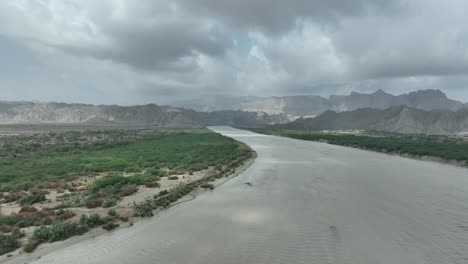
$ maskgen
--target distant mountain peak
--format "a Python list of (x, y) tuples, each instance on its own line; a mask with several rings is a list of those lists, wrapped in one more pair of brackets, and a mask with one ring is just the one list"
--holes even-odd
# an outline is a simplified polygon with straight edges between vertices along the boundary
[(374, 91), (374, 95), (388, 95), (392, 96), (392, 95), (388, 93), (381, 89), (378, 89), (375, 93)]
[(439, 89), (428, 89), (424, 90), (420, 90), (413, 92), (412, 92), (407, 95), (419, 96), (423, 96), (438, 97), (444, 99), (448, 99), (447, 95)]

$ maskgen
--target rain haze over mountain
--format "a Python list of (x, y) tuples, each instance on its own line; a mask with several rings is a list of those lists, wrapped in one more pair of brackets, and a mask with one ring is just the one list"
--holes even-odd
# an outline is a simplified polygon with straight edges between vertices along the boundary
[(33, 1), (19, 0), (5, 0), (0, 3), (0, 100), (14, 101), (29, 100), (128, 105), (151, 103), (164, 104), (212, 96), (262, 96), (320, 95), (326, 98), (330, 95), (347, 95), (352, 92), (373, 93), (379, 89), (395, 95), (423, 89), (439, 89), (452, 99), (464, 102), (468, 101), (468, 32), (466, 11), (468, 7), (467, 1), (380, 0), (330, 1), (291, 0), (226, 1), (212, 0), (190, 1), (70, 0), (66, 1), (52, 0)]

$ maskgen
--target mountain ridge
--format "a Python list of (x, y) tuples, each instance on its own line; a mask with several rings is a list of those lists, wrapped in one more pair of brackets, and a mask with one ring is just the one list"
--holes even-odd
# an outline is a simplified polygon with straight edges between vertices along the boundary
[(214, 97), (202, 98), (199, 104), (191, 103), (176, 103), (176, 105), (193, 109), (197, 111), (209, 111), (232, 110), (264, 112), (270, 114), (287, 114), (297, 116), (312, 116), (321, 114), (327, 110), (331, 110), (339, 112), (350, 111), (362, 108), (370, 108), (385, 109), (393, 106), (404, 105), (415, 108), (426, 110), (445, 109), (455, 111), (467, 107), (468, 105), (458, 101), (449, 99), (442, 91), (433, 89), (421, 90), (404, 94), (396, 95), (392, 95), (380, 89), (373, 93), (364, 93), (352, 92), (348, 95), (331, 95), (327, 98), (319, 96), (309, 95), (286, 96), (280, 97), (276, 96), (266, 97), (249, 96), (241, 97)]
[(468, 109), (461, 109), (457, 111), (443, 110), (425, 110), (413, 108), (403, 105), (401, 106), (396, 106), (385, 109), (363, 108), (351, 111), (342, 112), (328, 111), (314, 118), (302, 118), (286, 124), (274, 125), (275, 128), (292, 129), (333, 130), (373, 130), (403, 133), (443, 134), (455, 134), (468, 132)]
[(170, 106), (160, 106), (153, 104), (130, 106), (106, 105), (74, 104), (47, 102), (12, 102), (0, 101), (0, 124), (102, 124), (112, 126), (143, 127), (170, 127), (179, 128), (202, 127), (209, 125), (227, 125), (247, 127), (254, 127), (263, 126), (280, 123), (286, 123), (292, 120), (289, 116), (283, 114), (279, 115), (269, 115), (265, 113), (236, 111), (204, 112), (197, 112), (190, 109), (178, 108)]

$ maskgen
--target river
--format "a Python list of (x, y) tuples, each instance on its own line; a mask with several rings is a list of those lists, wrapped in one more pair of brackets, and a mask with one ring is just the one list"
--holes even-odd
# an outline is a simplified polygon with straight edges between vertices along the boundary
[[(83, 263), (116, 264), (122, 263), (203, 264), (317, 263), (369, 264), (468, 263), (468, 169), (437, 163), (416, 160), (326, 144), (257, 134), (227, 127), (213, 127), (214, 130), (248, 144), (259, 154), (254, 164), (240, 175), (213, 191), (199, 196), (193, 201), (178, 205), (152, 218), (137, 222), (133, 227), (122, 229), (48, 252), (32, 263), (62, 264)], [(25, 263), (24, 258), (13, 259), (11, 263)]]

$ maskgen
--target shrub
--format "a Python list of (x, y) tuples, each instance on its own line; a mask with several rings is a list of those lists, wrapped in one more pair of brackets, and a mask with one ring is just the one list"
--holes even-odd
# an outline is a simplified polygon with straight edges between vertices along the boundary
[(119, 219), (119, 220), (123, 222), (127, 222), (130, 220), (128, 219), (130, 218), (121, 216), (117, 218)]
[(140, 217), (150, 217), (154, 215), (153, 213), (154, 207), (147, 203), (145, 203), (136, 207), (136, 215)]
[(146, 170), (145, 173), (152, 176), (160, 176), (164, 175), (164, 171), (161, 170), (156, 168), (150, 168)]
[(117, 215), (117, 213), (115, 209), (112, 209), (108, 211), (108, 216), (112, 217), (116, 217)]
[(19, 242), (18, 244), (17, 238), (15, 234), (10, 235), (6, 235), (0, 234), (0, 255), (2, 255), (12, 251), (18, 248), (19, 246)]
[(161, 186), (159, 182), (155, 181), (151, 182), (145, 182), (145, 186), (149, 188), (159, 188)]
[(42, 242), (46, 242), (49, 240), (50, 234), (50, 228), (45, 226), (42, 226), (34, 230), (33, 235), (36, 238), (40, 241)]
[(67, 210), (60, 209), (55, 213), (57, 221), (58, 220), (66, 220), (71, 218), (76, 215), (74, 212)]
[(40, 221), (41, 219), (39, 217), (35, 216), (31, 216), (23, 218), (16, 223), (15, 226), (18, 227), (22, 228), (27, 227), (39, 225), (41, 221)]
[(25, 194), (17, 192), (15, 193), (11, 193), (7, 195), (4, 196), (4, 202), (7, 203), (13, 202), (21, 199), (24, 195)]
[(136, 167), (128, 167), (123, 171), (128, 173), (135, 172), (139, 172), (140, 170), (140, 168)]
[(63, 240), (76, 235), (80, 235), (86, 232), (88, 230), (83, 227), (78, 225), (77, 223), (64, 221), (54, 221), (50, 227), (42, 226), (36, 229), (33, 234), (36, 238), (42, 242), (53, 242)]
[(86, 225), (88, 217), (89, 216), (84, 214), (80, 216), (79, 224), (80, 223), (82, 225)]
[(91, 228), (102, 225), (106, 223), (112, 219), (110, 218), (102, 218), (97, 214), (93, 214), (89, 216), (87, 215), (82, 215), (80, 218), (79, 223), (82, 225), (87, 226)]
[(13, 229), (12, 227), (8, 225), (3, 224), (1, 225), (0, 226), (0, 232), (6, 233), (10, 233)]
[(30, 237), (27, 242), (24, 246), (23, 248), (24, 252), (29, 253), (33, 252), (42, 242), (35, 236), (34, 235)]
[(113, 222), (109, 222), (105, 224), (101, 227), (104, 229), (108, 231), (112, 230), (120, 226), (119, 225), (119, 224)]
[(46, 199), (45, 195), (41, 193), (35, 192), (23, 197), (19, 200), (19, 204), (23, 206), (24, 205), (31, 205), (35, 203), (45, 201)]
[(38, 211), (35, 207), (26, 205), (27, 206), (23, 206), (20, 210), (19, 213), (33, 213)]
[(123, 197), (131, 195), (138, 191), (136, 185), (132, 184), (131, 185), (127, 185), (121, 188), (119, 193), (119, 197)]
[(90, 198), (92, 199), (87, 199), (85, 202), (85, 206), (88, 208), (96, 208), (101, 206), (103, 202), (103, 200), (98, 198), (99, 199), (94, 199)]
[(212, 190), (214, 189), (214, 185), (209, 183), (205, 183), (200, 186), (203, 188), (204, 188)]
[(114, 198), (110, 199), (107, 199), (102, 202), (102, 206), (103, 208), (107, 208), (115, 206), (118, 202), (118, 200)]
[(91, 214), (87, 220), (86, 225), (90, 226), (88, 227), (93, 227), (98, 226), (104, 223), (104, 220), (97, 214)]
[(12, 217), (10, 216), (1, 216), (0, 214), (0, 225), (12, 225)]
[(164, 196), (169, 194), (170, 192), (167, 190), (161, 190), (163, 191), (159, 192), (159, 196)]

